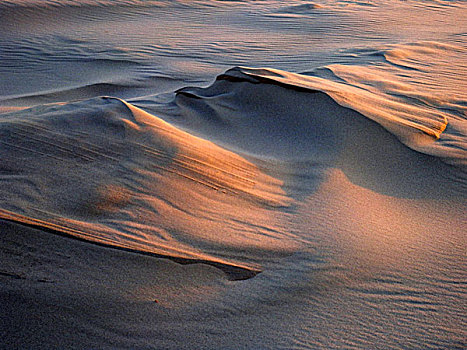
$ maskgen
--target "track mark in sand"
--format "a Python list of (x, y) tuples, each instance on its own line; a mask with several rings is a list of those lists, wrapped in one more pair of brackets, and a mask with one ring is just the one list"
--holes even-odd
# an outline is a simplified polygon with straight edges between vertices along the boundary
[(31, 144), (44, 144), (62, 152), (64, 155), (63, 159), (70, 158), (70, 156), (74, 158), (80, 158), (84, 161), (95, 161), (100, 158), (104, 158), (116, 162), (119, 160), (114, 156), (110, 155), (104, 153), (109, 153), (109, 150), (97, 147), (88, 143), (85, 148), (81, 139), (50, 131), (45, 128), (38, 128), (38, 127), (22, 123), (15, 128), (11, 128), (9, 131), (9, 135), (15, 136), (19, 139), (26, 141), (32, 141)]
[(18, 279), (26, 279), (25, 277), (19, 274), (9, 272), (5, 271), (0, 271), (0, 276), (11, 277), (9, 278)]
[[(8, 277), (13, 279), (20, 280), (28, 280), (28, 278), (20, 274), (4, 271), (0, 271), (0, 276)], [(45, 278), (39, 278), (34, 280), (35, 282), (46, 283), (55, 283), (55, 281)]]
[(10, 147), (19, 149), (29, 152), (27, 153), (32, 153), (39, 154), (42, 156), (48, 157), (61, 161), (65, 160), (65, 159), (51, 155), (52, 154), (49, 154), (25, 147), (20, 146), (4, 141), (0, 140), (0, 144), (1, 143)]

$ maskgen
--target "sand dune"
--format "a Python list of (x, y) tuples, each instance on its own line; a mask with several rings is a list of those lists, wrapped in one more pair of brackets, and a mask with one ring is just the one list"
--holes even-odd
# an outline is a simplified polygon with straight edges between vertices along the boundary
[(343, 349), (466, 349), (466, 282), (467, 108), (466, 81), (465, 2), (455, 0), (363, 1), (339, 0), (291, 1), (139, 0), (6, 0), (0, 2), (0, 320), (0, 349)]
[[(246, 278), (270, 261), (293, 252), (302, 239), (289, 235), (284, 224), (285, 211), (297, 205), (294, 201), (310, 196), (325, 182), (328, 170), (338, 168), (356, 185), (393, 197), (463, 199), (466, 173), (443, 163), (439, 159), (418, 153), (406, 147), (382, 127), (358, 112), (341, 106), (328, 96), (309, 87), (321, 81), (309, 79), (309, 86), (294, 80), (294, 85), (280, 72), (233, 69), (222, 76), (209, 88), (185, 88), (178, 91), (174, 102), (185, 119), (184, 127), (197, 131), (224, 146), (241, 153), (236, 154), (212, 143), (184, 132), (122, 100), (103, 98), (58, 105), (46, 105), (6, 115), (2, 117), (2, 195), (1, 214), (3, 218), (53, 230), (97, 243), (179, 259), (210, 262), (215, 265), (236, 266), (247, 270), (234, 278)], [(424, 118), (425, 123), (432, 123), (431, 128), (411, 121), (402, 124), (399, 118), (388, 120), (369, 114), (387, 129), (398, 130), (405, 128), (402, 137), (406, 142), (408, 133), (419, 134), (423, 132), (436, 143), (441, 121)], [(342, 103), (342, 96), (336, 93), (336, 100)]]
[[(352, 99), (348, 98), (345, 89), (318, 78), (294, 75), (289, 79), (284, 78), (285, 72), (264, 70), (260, 72), (237, 68), (222, 74), (213, 85), (207, 88), (186, 88), (178, 91), (175, 101), (181, 115), (186, 115), (186, 120), (172, 119), (188, 128), (200, 131), (221, 143), (259, 157), (275, 159), (276, 165), (283, 162), (293, 169), (295, 161), (303, 172), (314, 172), (315, 177), (326, 168), (338, 167), (345, 170), (347, 176), (363, 186), (368, 186), (373, 190), (395, 196), (422, 197), (426, 196), (441, 197), (462, 195), (458, 188), (450, 188), (450, 179), (465, 178), (464, 165), (467, 153), (462, 149), (448, 145), (435, 157), (424, 155), (404, 146), (400, 140), (418, 150), (434, 153), (430, 147), (438, 150), (440, 139), (449, 138), (438, 131), (444, 127), (437, 114), (434, 119), (417, 112), (418, 124), (396, 115), (405, 111), (389, 111), (384, 102), (376, 103), (377, 96), (369, 96), (376, 101), (366, 104), (364, 92), (349, 89), (353, 95)], [(458, 165), (457, 169), (447, 165), (443, 161), (453, 162)], [(288, 169), (289, 177), (294, 178), (293, 170)], [(350, 105), (355, 109), (345, 108), (339, 104)], [(371, 109), (358, 108), (367, 104)], [(329, 95), (315, 90), (326, 91)]]
[[(276, 230), (270, 209), (287, 205), (288, 200), (281, 189), (278, 181), (262, 173), (255, 165), (236, 155), (207, 142), (176, 129), (163, 121), (119, 100), (106, 98), (69, 104), (44, 106), (3, 116), (2, 123), (2, 217), (63, 232), (95, 242), (173, 257), (222, 263), (224, 254), (222, 248), (214, 257), (209, 255), (218, 247), (231, 247), (232, 253), (225, 256), (235, 264), (235, 255), (245, 256), (244, 260), (255, 266), (255, 254), (243, 254), (250, 245), (252, 252), (277, 248), (276, 254), (288, 246), (282, 234)], [(265, 229), (260, 242), (257, 235), (249, 236), (234, 226), (241, 225)], [(221, 226), (229, 213), (232, 227)]]
[[(4, 240), (2, 250), (5, 263), (0, 276), (5, 282), (2, 299), (8, 316), (5, 348), (18, 344), (40, 348), (67, 346), (71, 347), (176, 348), (249, 348), (260, 343), (270, 348), (296, 341), (296, 335), (283, 330), (291, 326), (306, 334), (332, 320), (334, 337), (352, 343), (351, 333), (365, 338), (358, 346), (377, 345), (385, 334), (388, 318), (372, 318), (370, 311), (382, 314), (401, 311), (389, 341), (396, 344), (398, 332), (414, 325), (425, 330), (423, 341), (431, 339), (439, 321), (447, 325), (437, 342), (447, 347), (461, 347), (462, 321), (453, 304), (444, 302), (445, 295), (461, 303), (464, 287), (457, 282), (464, 272), (462, 204), (465, 198), (465, 175), (461, 169), (407, 147), (380, 125), (357, 112), (341, 106), (324, 93), (293, 89), (268, 82), (236, 81), (226, 77), (208, 88), (187, 88), (179, 91), (175, 100), (181, 125), (199, 135), (210, 135), (214, 143), (192, 135), (124, 101), (112, 98), (99, 98), (72, 103), (46, 105), (1, 116), (2, 199), (0, 214)], [(247, 334), (242, 331), (248, 327), (272, 330), (282, 338)], [(363, 316), (354, 310), (355, 304), (366, 312), (364, 321), (377, 324), (370, 334), (359, 326)], [(333, 347), (328, 338), (316, 338), (309, 347)], [(77, 242), (58, 237), (57, 233), (87, 241)], [(408, 339), (414, 346), (420, 342), (420, 334)], [(118, 249), (111, 250), (93, 246), (89, 242)], [(159, 257), (190, 265), (185, 268)], [(336, 316), (330, 312), (346, 305)], [(216, 335), (221, 323), (223, 336)], [(443, 282), (447, 275), (453, 282)]]

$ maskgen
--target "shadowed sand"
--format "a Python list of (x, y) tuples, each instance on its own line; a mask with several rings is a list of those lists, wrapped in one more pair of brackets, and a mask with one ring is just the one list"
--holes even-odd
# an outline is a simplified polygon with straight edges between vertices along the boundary
[[(2, 308), (0, 319), (1, 349), (37, 348), (116, 348), (129, 346), (135, 348), (149, 348), (149, 339), (159, 339), (157, 346), (165, 348), (170, 347), (191, 348), (188, 344), (162, 339), (168, 330), (166, 325), (177, 314), (182, 317), (194, 317), (195, 311), (189, 316), (189, 309), (198, 307), (214, 297), (226, 282), (223, 273), (216, 269), (203, 264), (184, 266), (169, 261), (100, 247), (50, 234), (45, 231), (0, 220), (0, 231), (2, 235), (0, 250), (2, 261), (0, 269), (0, 301)], [(140, 339), (129, 340), (128, 334), (119, 334), (119, 329), (126, 328), (126, 332), (132, 332), (138, 329), (142, 330), (148, 325), (153, 325), (138, 335)]]
[[(226, 271), (236, 271), (233, 278), (245, 278), (256, 274), (258, 264), (254, 253), (276, 248), (273, 242), (279, 242), (281, 233), (274, 229), (271, 209), (286, 205), (287, 199), (282, 193), (278, 181), (262, 173), (250, 162), (211, 143), (192, 136), (173, 127), (159, 119), (115, 99), (104, 98), (71, 104), (46, 106), (20, 112), (20, 115), (30, 114), (32, 118), (24, 119), (14, 114), (2, 118), (2, 201), (0, 217), (67, 234), (97, 243), (171, 257), (180, 261), (208, 261), (215, 266), (224, 266)], [(264, 226), (265, 234), (259, 242), (256, 235), (247, 235), (234, 225)], [(274, 254), (281, 254), (287, 243), (282, 240)], [(224, 261), (223, 247), (229, 247), (233, 255), (228, 253)], [(233, 226), (222, 225), (229, 215)], [(249, 244), (252, 254), (244, 254)], [(236, 253), (246, 258), (235, 259)], [(221, 218), (216, 211), (222, 212)]]
[[(167, 257), (177, 261), (207, 262), (231, 274), (232, 279), (243, 279), (253, 276), (264, 266), (292, 254), (303, 242), (303, 238), (289, 231), (290, 217), (303, 200), (314, 194), (332, 171), (339, 170), (355, 185), (393, 198), (462, 200), (465, 182), (465, 170), (443, 163), (442, 159), (419, 153), (403, 145), (395, 136), (416, 143), (424, 132), (435, 144), (440, 136), (422, 126), (400, 123), (398, 119), (383, 119), (382, 126), (356, 111), (339, 105), (327, 95), (312, 89), (319, 81), (306, 77), (307, 85), (298, 78), (291, 82), (281, 72), (234, 69), (221, 76), (209, 88), (187, 88), (179, 90), (173, 102), (177, 117), (174, 122), (218, 143), (223, 147), (186, 132), (122, 100), (111, 98), (98, 98), (71, 103), (45, 105), (4, 115), (0, 123), (2, 185), (1, 189), (0, 216), (5, 219), (66, 234), (98, 244)], [(394, 136), (384, 129), (403, 130)], [(372, 120), (384, 118), (384, 112), (376, 117), (370, 113)], [(464, 153), (457, 156), (462, 165)], [(446, 159), (453, 157), (448, 149)], [(438, 122), (433, 120), (434, 131)]]
[(0, 2), (0, 292), (0, 349), (417, 349), (463, 349), (467, 348), (465, 207), (467, 190), (467, 104), (465, 70), (465, 4), (460, 1), (361, 1), (319, 0), (291, 4), (287, 1), (83, 0), (6, 0)]

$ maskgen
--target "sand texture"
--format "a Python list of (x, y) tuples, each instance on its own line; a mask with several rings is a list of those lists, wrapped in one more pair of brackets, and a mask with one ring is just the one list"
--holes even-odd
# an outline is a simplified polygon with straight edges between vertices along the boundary
[(312, 2), (260, 1), (6, 0), (0, 6), (0, 349), (463, 349), (467, 347), (467, 216), (467, 106), (465, 21), (467, 8), (462, 1), (355, 1), (323, 0)]

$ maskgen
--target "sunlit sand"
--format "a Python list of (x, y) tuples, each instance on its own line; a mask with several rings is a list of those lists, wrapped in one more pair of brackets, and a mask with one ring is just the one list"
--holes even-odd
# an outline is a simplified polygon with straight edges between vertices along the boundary
[(6, 0), (0, 4), (0, 300), (0, 349), (100, 348), (151, 349), (462, 349), (467, 346), (466, 281), (467, 98), (465, 22), (467, 9), (463, 1), (292, 1), (204, 1)]

